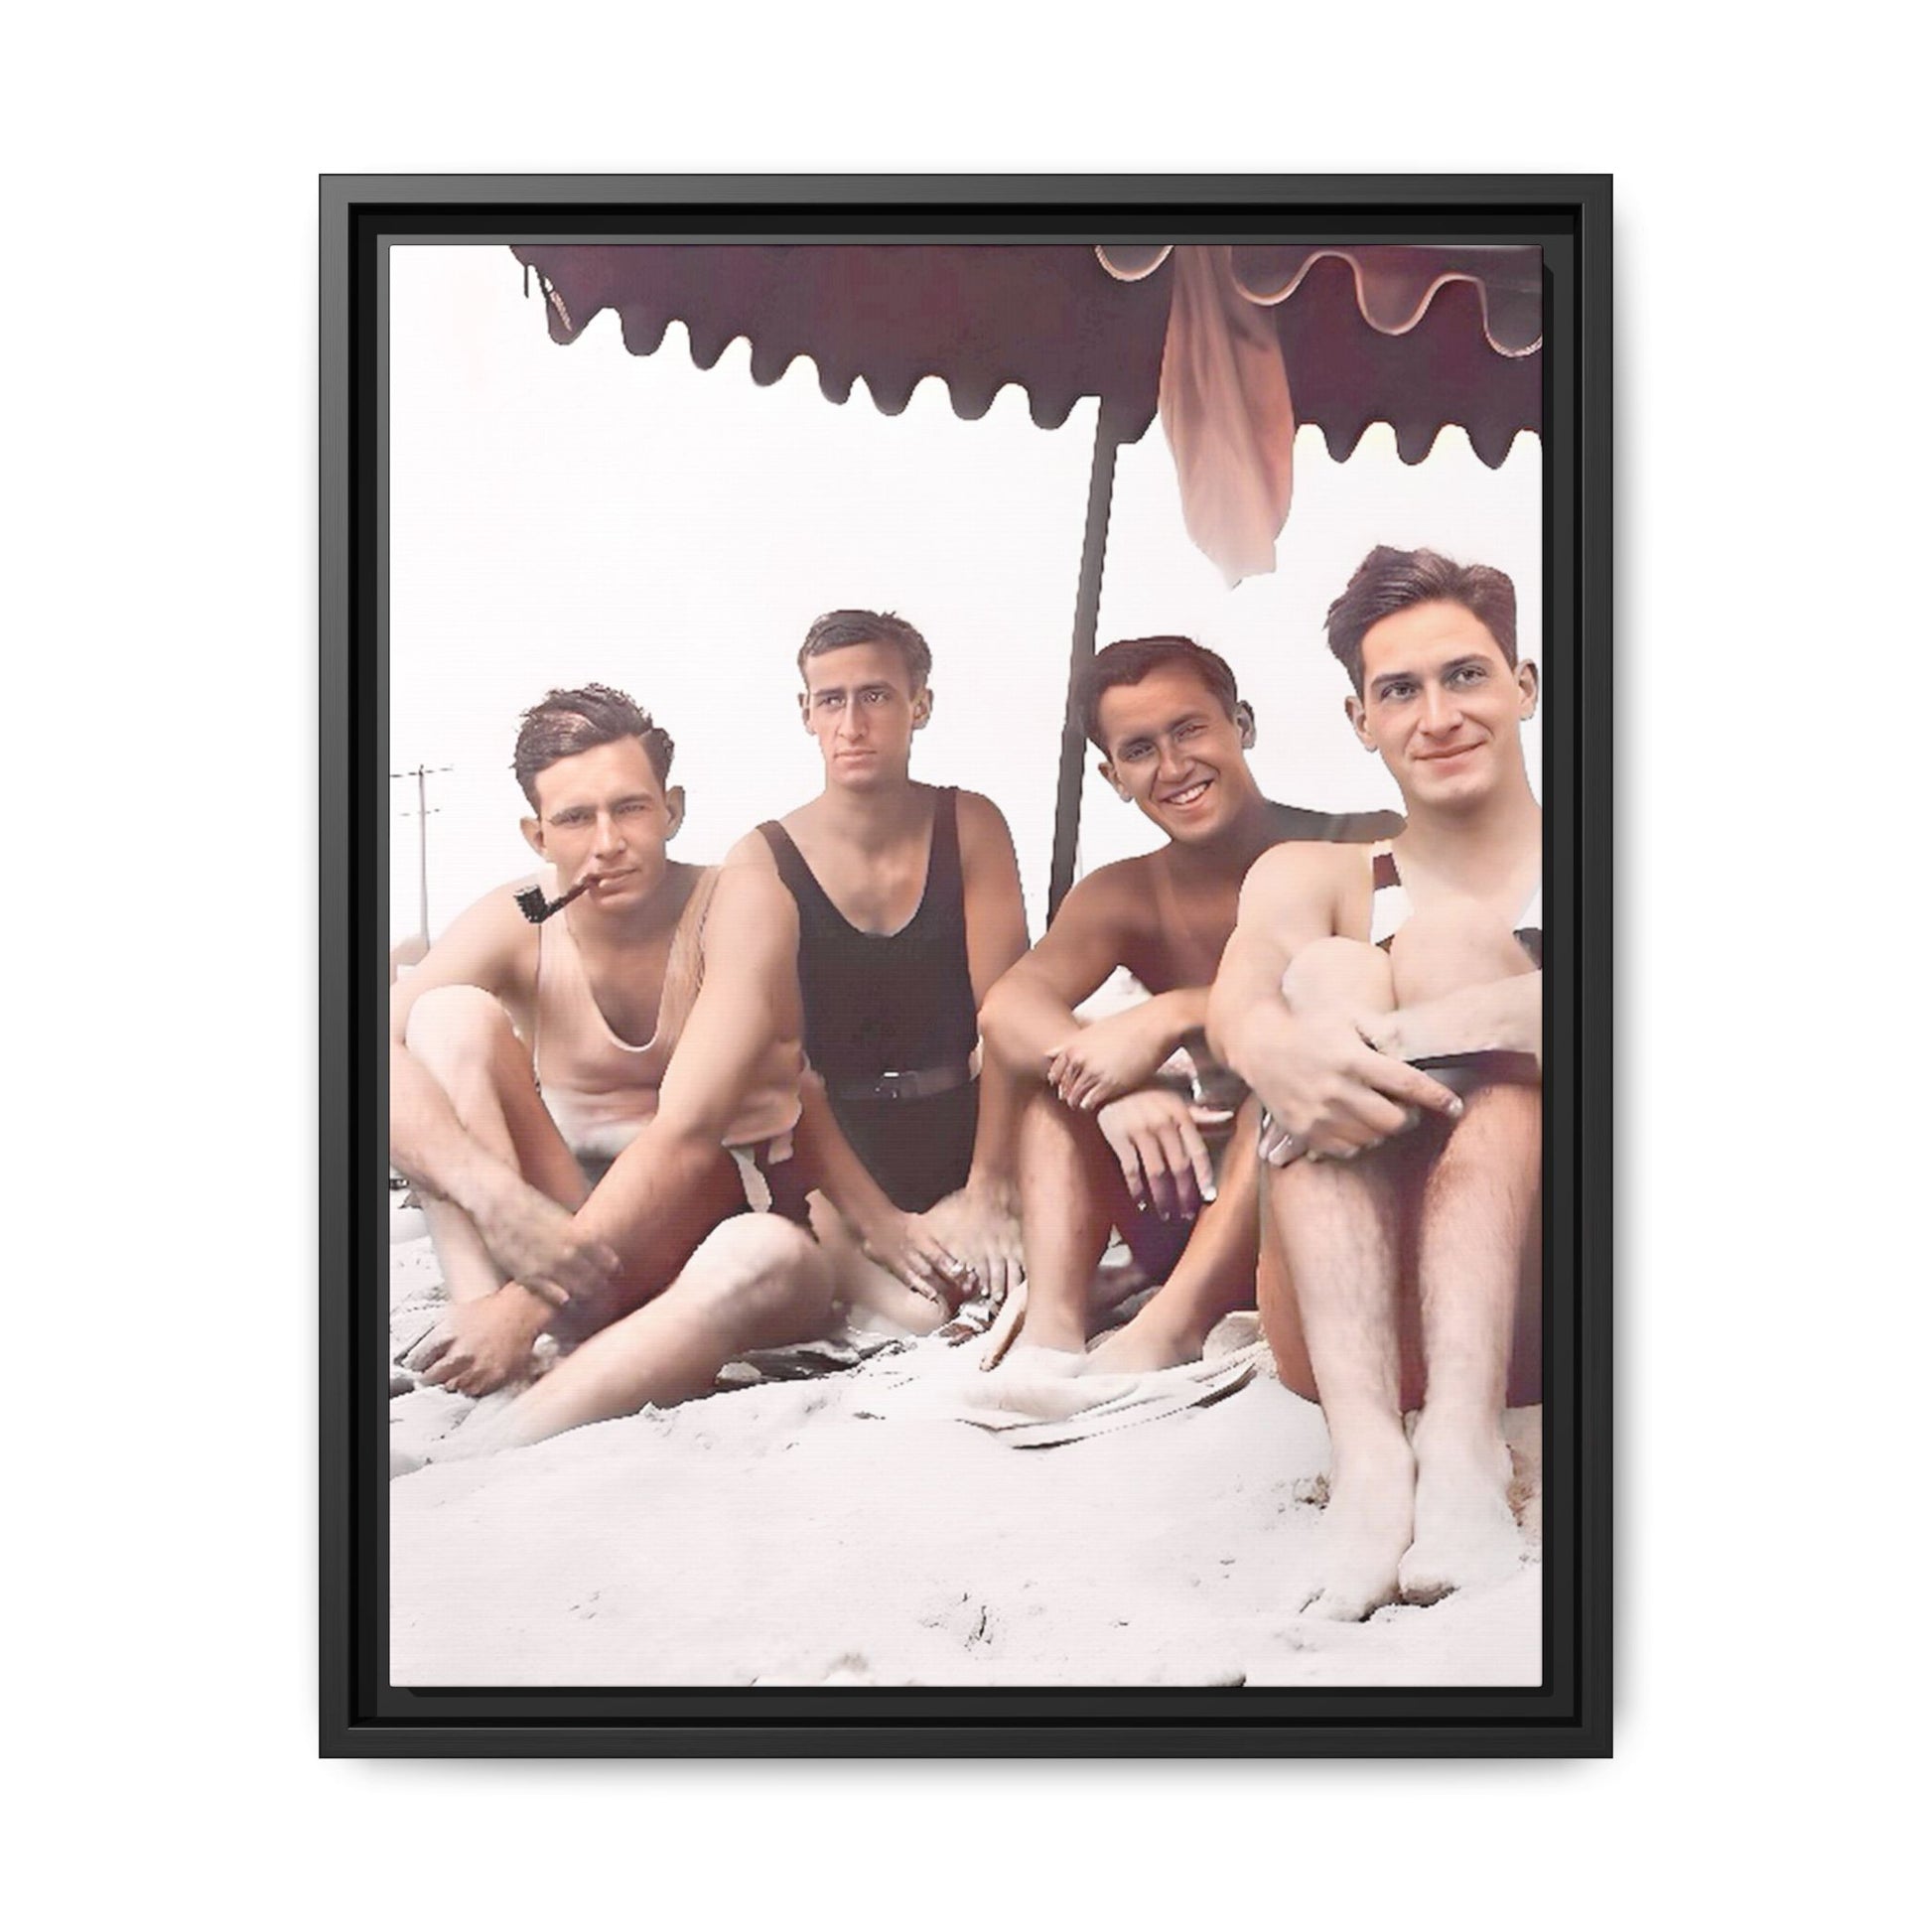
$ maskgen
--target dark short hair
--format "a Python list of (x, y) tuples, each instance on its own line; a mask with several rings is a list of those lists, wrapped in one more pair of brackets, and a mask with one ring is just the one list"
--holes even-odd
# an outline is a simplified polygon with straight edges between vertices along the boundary
[(521, 714), (511, 769), (533, 810), (537, 808), (535, 783), (538, 773), (564, 759), (634, 736), (641, 743), (660, 786), (667, 784), (674, 752), (673, 740), (627, 694), (600, 683), (574, 689), (550, 690), (542, 701)]
[(1102, 696), (1115, 687), (1136, 685), (1157, 669), (1173, 665), (1188, 671), (1208, 689), (1232, 720), (1240, 700), (1233, 670), (1219, 654), (1181, 635), (1156, 635), (1113, 642), (1097, 652), (1081, 672), (1077, 695), (1086, 737), (1106, 756), (1110, 750), (1099, 733), (1099, 707)]
[(1354, 571), (1343, 594), (1330, 605), (1325, 619), (1329, 649), (1343, 666), (1358, 697), (1364, 692), (1362, 640), (1375, 623), (1404, 610), (1431, 602), (1452, 602), (1467, 610), (1485, 625), (1512, 669), (1517, 661), (1515, 589), (1509, 576), (1489, 566), (1459, 564), (1431, 549), (1402, 550), (1377, 545)]
[(932, 660), (929, 645), (915, 626), (894, 614), (846, 608), (822, 615), (813, 621), (797, 654), (798, 669), (802, 680), (808, 658), (833, 650), (866, 643), (892, 644), (900, 653), (914, 693), (923, 688), (929, 680)]

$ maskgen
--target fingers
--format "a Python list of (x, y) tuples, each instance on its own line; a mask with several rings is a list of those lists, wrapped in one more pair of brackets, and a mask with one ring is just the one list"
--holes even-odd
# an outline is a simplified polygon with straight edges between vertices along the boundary
[(949, 1312), (961, 1298), (957, 1283), (962, 1267), (944, 1248), (929, 1240), (907, 1245), (894, 1271), (914, 1291)]
[(406, 1360), (404, 1365), (427, 1376), (430, 1370), (451, 1348), (455, 1339), (454, 1335), (439, 1324), (412, 1350)]
[(1379, 1053), (1363, 1055), (1362, 1065), (1355, 1069), (1361, 1078), (1392, 1100), (1431, 1111), (1452, 1120), (1460, 1117), (1464, 1104), (1453, 1091), (1413, 1066)]
[(1142, 1149), (1142, 1165), (1148, 1180), (1150, 1195), (1156, 1212), (1162, 1220), (1170, 1220), (1180, 1210), (1181, 1198), (1177, 1173), (1186, 1166), (1174, 1130), (1170, 1126), (1155, 1129), (1150, 1136), (1151, 1145)]
[(441, 1355), (433, 1366), (424, 1373), (423, 1379), (432, 1386), (454, 1387), (471, 1366), (468, 1353), (452, 1350)]
[(1336, 1121), (1358, 1146), (1363, 1147), (1377, 1143), (1401, 1131), (1409, 1119), (1407, 1111), (1372, 1089), (1363, 1088), (1344, 1097)]
[(1003, 1302), (1008, 1291), (1008, 1260), (1002, 1252), (990, 1251), (978, 1260), (972, 1272), (979, 1287), (989, 1303), (996, 1311)]
[(1217, 1192), (1216, 1177), (1212, 1157), (1192, 1118), (1182, 1124), (1182, 1136), (1191, 1165), (1198, 1200), (1202, 1203), (1214, 1201)]
[(554, 1311), (568, 1307), (572, 1299), (571, 1294), (557, 1282), (540, 1276), (526, 1276), (521, 1278), (520, 1285), (539, 1298)]
[(621, 1268), (621, 1258), (614, 1249), (602, 1242), (594, 1242), (566, 1253), (552, 1266), (539, 1271), (556, 1286), (566, 1300), (593, 1296)]
[(936, 1281), (929, 1279), (915, 1258), (907, 1256), (888, 1264), (889, 1269), (905, 1287), (943, 1311), (949, 1311), (947, 1301)]
[(1115, 1148), (1127, 1192), (1137, 1207), (1145, 1212), (1150, 1204), (1138, 1144), (1130, 1139)]

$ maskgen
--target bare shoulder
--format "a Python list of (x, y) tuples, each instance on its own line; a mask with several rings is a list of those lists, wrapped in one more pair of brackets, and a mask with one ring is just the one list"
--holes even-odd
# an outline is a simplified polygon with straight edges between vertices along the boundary
[(527, 999), (534, 990), (539, 942), (537, 928), (523, 916), (514, 896), (526, 887), (547, 883), (543, 874), (531, 874), (505, 884), (472, 904), (447, 927), (420, 961), (396, 983), (391, 995), (392, 1023), (400, 1028), (416, 998), (437, 987), (469, 984), (515, 1004)]
[(776, 877), (776, 863), (770, 847), (761, 832), (755, 829), (742, 837), (728, 851), (724, 863), (725, 868), (748, 868)]
[(423, 964), (428, 965), (441, 953), (461, 951), (467, 959), (511, 971), (535, 959), (538, 942), (537, 926), (522, 913), (516, 896), (531, 887), (549, 888), (549, 875), (534, 871), (509, 882), (479, 899), (458, 916), (431, 948)]
[(1082, 932), (1102, 932), (1121, 940), (1153, 931), (1156, 921), (1152, 911), (1156, 885), (1152, 870), (1156, 855), (1144, 855), (1107, 864), (1079, 881), (1066, 896), (1054, 924)]
[(956, 820), (962, 853), (970, 860), (978, 852), (1012, 851), (1012, 840), (1008, 823), (1000, 809), (992, 800), (976, 792), (960, 789), (957, 794)]
[(1313, 895), (1328, 897), (1346, 885), (1363, 867), (1367, 859), (1359, 844), (1340, 844), (1327, 840), (1290, 840), (1272, 847), (1257, 860), (1246, 876), (1242, 891), (1243, 905), (1280, 905)]
[(772, 936), (795, 941), (796, 905), (773, 869), (728, 861), (718, 872), (706, 920), (713, 937), (725, 933), (736, 939)]

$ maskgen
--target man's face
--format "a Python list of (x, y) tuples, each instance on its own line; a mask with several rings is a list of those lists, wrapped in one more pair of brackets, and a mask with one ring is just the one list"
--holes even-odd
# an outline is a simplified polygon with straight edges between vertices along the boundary
[(799, 700), (804, 724), (820, 745), (828, 785), (864, 790), (904, 778), (908, 768), (912, 734), (923, 726), (930, 712), (930, 693), (923, 688), (914, 692), (902, 653), (891, 643), (864, 642), (829, 650), (805, 659), (806, 689)]
[(1136, 684), (1111, 687), (1101, 695), (1097, 709), (1098, 732), (1108, 751), (1100, 769), (1122, 798), (1130, 800), (1172, 839), (1186, 844), (1207, 843), (1225, 831), (1258, 792), (1245, 760), (1245, 749), (1254, 742), (1252, 718), (1243, 704), (1231, 720), (1219, 699), (1191, 670), (1179, 665), (1159, 666)]
[(591, 905), (614, 907), (647, 897), (665, 876), (667, 842), (684, 814), (682, 788), (661, 785), (639, 739), (625, 738), (558, 760), (536, 775), (537, 816), (522, 820), (525, 837), (537, 853), (556, 867), (561, 889), (567, 890), (587, 876), (595, 882), (586, 897)]
[(1401, 611), (1373, 624), (1363, 637), (1363, 695), (1347, 700), (1348, 713), (1362, 743), (1382, 757), (1406, 799), (1430, 807), (1454, 808), (1486, 798), (1512, 769), (1521, 770), (1520, 724), (1535, 713), (1538, 674), (1531, 663), (1511, 667), (1485, 624), (1460, 604), (1434, 601)]

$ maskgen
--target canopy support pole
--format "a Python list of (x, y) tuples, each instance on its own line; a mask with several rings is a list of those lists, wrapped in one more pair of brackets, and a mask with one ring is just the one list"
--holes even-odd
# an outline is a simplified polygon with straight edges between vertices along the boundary
[(1119, 439), (1103, 400), (1099, 410), (1093, 454), (1061, 738), (1054, 835), (1047, 906), (1049, 924), (1072, 884), (1077, 845), (1086, 740), (1077, 702), (1080, 677), (1094, 655), (1099, 602), (1105, 561)]

